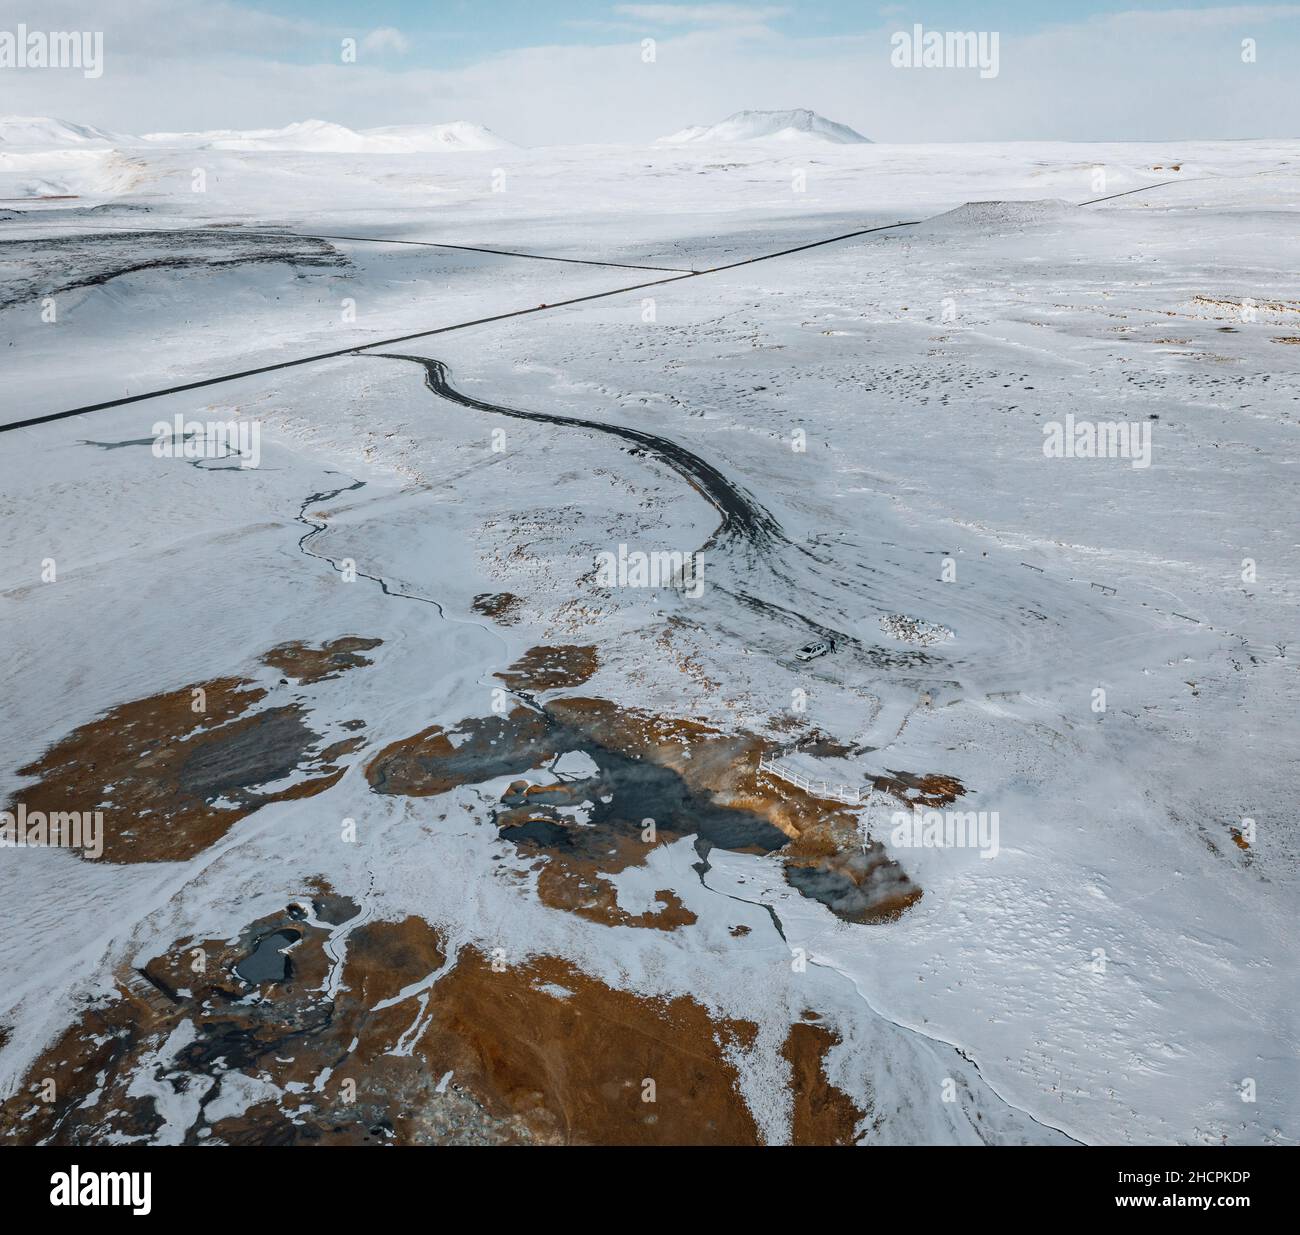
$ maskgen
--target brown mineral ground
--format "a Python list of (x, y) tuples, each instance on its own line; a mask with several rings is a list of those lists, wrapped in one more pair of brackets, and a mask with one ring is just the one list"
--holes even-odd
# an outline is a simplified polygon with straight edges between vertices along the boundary
[(525, 966), (495, 974), (484, 956), (470, 951), (439, 984), (430, 1024), (420, 1044), (430, 1057), (454, 1069), (457, 1080), (477, 1095), (495, 1117), (521, 1117), (539, 1140), (563, 1143), (651, 1145), (753, 1144), (759, 1141), (756, 1126), (735, 1085), (736, 1073), (723, 1048), (750, 1041), (755, 1028), (747, 1023), (712, 1019), (702, 1006), (686, 996), (659, 1002), (612, 989), (557, 958), (537, 958)]
[(914, 805), (932, 808), (948, 805), (968, 791), (962, 783), (954, 777), (938, 774), (920, 776), (910, 773), (890, 770), (885, 774), (878, 774), (871, 779), (874, 788), (889, 794), (905, 805)]
[[(537, 711), (519, 707), (509, 714), (467, 719), (450, 732), (436, 726), (382, 749), (366, 768), (374, 792), (423, 796), (503, 776), (520, 776), (576, 749), (589, 753), (597, 766), (597, 774), (574, 781), (513, 782), (504, 792), (494, 818), (501, 838), (538, 862), (538, 893), (543, 903), (604, 924), (671, 930), (697, 920), (672, 891), (657, 892), (658, 907), (633, 914), (619, 905), (616, 888), (607, 876), (644, 862), (652, 845), (698, 834), (710, 844), (763, 853), (784, 844), (785, 837), (764, 820), (746, 811), (714, 805), (707, 793), (693, 791), (674, 770), (600, 741), (585, 725), (569, 723), (549, 708)], [(654, 835), (644, 837), (646, 820), (654, 820)]]
[(825, 1056), (840, 1040), (835, 1033), (821, 1024), (795, 1023), (792, 1027), (781, 1052), (791, 1066), (793, 1075), (791, 1087), (794, 1103), (792, 1139), (795, 1144), (848, 1145), (855, 1143), (857, 1129), (866, 1116), (845, 1093), (831, 1084), (826, 1075)]
[[(235, 942), (184, 939), (140, 970), (122, 969), (113, 996), (98, 1001), (30, 1067), (25, 1084), (0, 1106), (0, 1140), (14, 1143), (91, 1144), (153, 1137), (164, 1128), (153, 1093), (185, 1095), (190, 1126), (173, 1132), (187, 1143), (410, 1143), (755, 1144), (758, 1130), (737, 1086), (728, 1051), (754, 1049), (755, 1025), (715, 1017), (689, 996), (657, 1001), (614, 989), (554, 956), (502, 963), (472, 948), (461, 948), (451, 964), (438, 934), (421, 919), (364, 923), (346, 936), (346, 957), (337, 995), (328, 995), (327, 933), (294, 907), (250, 925)], [(797, 1084), (812, 1086), (796, 1117), (796, 1138), (807, 1143), (843, 1141), (852, 1106), (826, 1083), (818, 1062), (831, 1041), (798, 1033), (786, 1046)], [(251, 985), (239, 975), (269, 944), (278, 961), (275, 974)], [(327, 908), (355, 917), (355, 906), (318, 884), (309, 898), (319, 919)], [(42, 1100), (46, 1077), (55, 1082), (53, 1101)]]
[(593, 646), (579, 645), (559, 645), (532, 647), (510, 667), (496, 675), (512, 689), (529, 692), (571, 688), (584, 683), (594, 675), (599, 665), (597, 651)]
[(517, 619), (517, 612), (524, 598), (509, 592), (480, 594), (474, 597), (471, 608), (475, 611), (491, 618), (499, 624), (506, 626), (513, 625)]
[(365, 739), (360, 736), (339, 740), (321, 751), (320, 758), (326, 761), (332, 761), (348, 754), (354, 753), (365, 745)]
[(494, 815), (502, 839), (514, 844), (522, 853), (538, 855), (537, 893), (542, 903), (606, 925), (620, 925), (668, 930), (695, 923), (697, 918), (670, 889), (655, 892), (658, 908), (633, 915), (620, 906), (615, 885), (604, 876), (644, 862), (650, 845), (641, 838), (638, 821), (603, 812), (599, 823), (578, 825), (563, 814), (556, 803), (580, 804), (587, 796), (600, 797), (605, 787), (588, 782), (533, 786), (521, 781), (511, 785), (502, 798), (503, 808)]
[[(309, 709), (301, 700), (267, 707), (268, 690), (248, 679), (224, 676), (119, 705), (75, 729), (18, 772), (38, 781), (17, 791), (4, 809), (13, 811), (19, 802), (32, 812), (103, 811), (103, 862), (120, 863), (187, 860), (220, 839), (236, 822), (268, 803), (312, 796), (334, 784), (346, 769), (332, 762), (361, 744), (356, 738), (314, 751), (321, 737), (308, 726)], [(378, 640), (342, 639), (317, 649), (296, 643), (273, 648), (262, 660), (300, 682), (318, 682), (368, 660), (355, 656), (356, 647), (375, 647)], [(298, 783), (271, 792), (259, 788), (304, 772)]]
[[(369, 764), (366, 774), (375, 792), (423, 796), (541, 768), (566, 751), (583, 751), (597, 763), (597, 774), (574, 781), (516, 782), (506, 790), (494, 818), (502, 838), (538, 860), (538, 892), (544, 903), (607, 924), (674, 929), (695, 920), (680, 903), (660, 899), (661, 909), (632, 915), (619, 906), (616, 888), (607, 876), (644, 861), (650, 845), (696, 834), (702, 858), (711, 845), (743, 852), (784, 851), (787, 881), (846, 920), (864, 924), (893, 919), (922, 895), (878, 840), (863, 844), (854, 811), (808, 794), (757, 769), (764, 742), (754, 734), (726, 734), (701, 720), (660, 716), (598, 698), (567, 696), (549, 699), (538, 709), (518, 707), (509, 714), (467, 719), (449, 731), (437, 725), (387, 746)], [(872, 777), (874, 788), (904, 804), (930, 807), (949, 803), (965, 791), (956, 778), (891, 771)], [(549, 689), (562, 679), (555, 666), (587, 649), (533, 648), (502, 679), (517, 673), (533, 687)], [(817, 733), (808, 739), (823, 749), (831, 740)], [(643, 839), (643, 825), (653, 819), (653, 839)]]
[(601, 876), (596, 866), (569, 860), (547, 862), (539, 874), (537, 889), (539, 900), (550, 907), (564, 910), (602, 925), (635, 927), (671, 931), (683, 926), (693, 925), (698, 919), (671, 890), (660, 890), (655, 893), (658, 908), (633, 915), (619, 905), (616, 887)]
[[(348, 959), (340, 992), (333, 1000), (323, 993), (330, 966), (323, 948), (328, 932), (302, 922), (302, 911), (292, 908), (251, 925), (233, 944), (220, 940), (183, 940), (139, 970), (122, 969), (112, 997), (97, 1002), (29, 1071), (30, 1083), (0, 1107), (0, 1133), (11, 1143), (89, 1144), (152, 1137), (163, 1127), (153, 1100), (137, 1078), (165, 1074), (164, 1086), (199, 1103), (185, 1142), (281, 1144), (303, 1141), (361, 1143), (391, 1137), (405, 1102), (431, 1093), (436, 1082), (414, 1059), (384, 1056), (410, 1022), (413, 1005), (372, 1011), (373, 1004), (424, 978), (445, 961), (435, 932), (419, 919), (365, 925), (348, 936)], [(238, 973), (266, 943), (289, 939), (280, 976), (254, 985)], [(251, 1076), (263, 1079), (247, 1109), (224, 1110), (238, 1083)], [(316, 1091), (315, 1083), (345, 1061), (356, 1084), (356, 1095), (336, 1084)], [(54, 1078), (57, 1097), (50, 1104), (39, 1099), (39, 1081)], [(335, 898), (334, 909), (347, 913), (346, 898)], [(232, 1084), (224, 1074), (243, 1073)]]
[(467, 719), (451, 731), (435, 725), (407, 738), (389, 744), (375, 755), (365, 769), (374, 792), (420, 797), (444, 793), (458, 786), (524, 771), (556, 757), (554, 730), (544, 716), (519, 706), (509, 714)]
[(300, 684), (308, 684), (335, 678), (350, 668), (370, 666), (373, 662), (359, 653), (378, 647), (382, 640), (347, 635), (315, 648), (298, 641), (286, 643), (270, 650), (261, 659), (265, 664), (280, 671), (284, 676)]
[[(877, 840), (862, 845), (855, 814), (757, 770), (763, 744), (757, 736), (724, 734), (700, 722), (661, 717), (615, 706), (604, 700), (568, 698), (550, 701), (546, 709), (636, 757), (665, 765), (717, 805), (761, 817), (791, 839), (785, 847), (787, 880), (800, 892), (822, 902), (838, 916), (858, 924), (893, 920), (923, 894)], [(874, 779), (875, 787), (907, 804), (936, 805), (951, 801), (964, 790), (955, 778), (892, 772)]]

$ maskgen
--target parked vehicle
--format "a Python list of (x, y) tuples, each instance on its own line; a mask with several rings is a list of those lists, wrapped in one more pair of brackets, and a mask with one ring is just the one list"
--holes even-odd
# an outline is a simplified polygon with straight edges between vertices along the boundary
[(816, 640), (798, 649), (795, 654), (796, 658), (801, 661), (810, 661), (827, 654), (834, 650), (833, 644), (827, 640)]

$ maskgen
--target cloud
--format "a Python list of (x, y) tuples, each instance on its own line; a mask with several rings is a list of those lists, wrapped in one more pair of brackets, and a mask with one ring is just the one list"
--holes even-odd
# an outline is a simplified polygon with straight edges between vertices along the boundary
[[(141, 0), (119, 9), (89, 0), (45, 0), (41, 24), (50, 29), (105, 30), (105, 72), (99, 80), (40, 70), (0, 70), (0, 108), (7, 112), (53, 115), (118, 131), (276, 127), (313, 117), (355, 127), (471, 120), (529, 146), (591, 142), (646, 142), (693, 124), (714, 123), (738, 110), (809, 107), (880, 142), (1290, 137), (1300, 133), (1300, 97), (1290, 79), (1300, 55), (1300, 24), (1287, 20), (1297, 5), (1253, 5), (1203, 11), (1214, 18), (1192, 22), (1185, 13), (1131, 11), (1023, 33), (1002, 32), (999, 78), (982, 81), (974, 71), (891, 69), (889, 40), (898, 23), (873, 17), (874, 28), (836, 37), (785, 36), (751, 23), (757, 8), (738, 5), (629, 5), (624, 7), (745, 15), (739, 24), (715, 20), (657, 28), (654, 63), (642, 61), (639, 31), (602, 44), (566, 43), (502, 51), (449, 70), (418, 64), (415, 45), (404, 59), (377, 54), (340, 64), (338, 38), (361, 32), (275, 16), (219, 0)], [(0, 30), (30, 18), (14, 0), (0, 0)], [(1242, 62), (1240, 39), (1258, 39), (1257, 63)]]
[(671, 25), (715, 25), (758, 24), (788, 14), (790, 10), (784, 7), (719, 4), (691, 5), (656, 4), (622, 4), (615, 6), (614, 11), (618, 15), (652, 23)]
[(405, 53), (410, 48), (410, 42), (402, 32), (392, 27), (379, 27), (367, 33), (362, 40), (361, 46), (365, 51), (381, 53), (385, 51), (392, 51), (399, 55)]
[(38, 10), (25, 0), (0, 0), (0, 29), (12, 30), (21, 22), (33, 30), (102, 31), (105, 36), (105, 55), (118, 58), (157, 57), (210, 61), (235, 54), (287, 55), (316, 44), (318, 40), (348, 33), (309, 20), (289, 18), (226, 0), (134, 0), (128, 5), (109, 6), (89, 0), (42, 0)]
[(1116, 26), (1156, 28), (1222, 27), (1226, 26), (1237, 27), (1254, 23), (1263, 24), (1300, 17), (1300, 5), (1241, 5), (1210, 8), (1149, 11), (1143, 10), (1130, 10), (1114, 14), (1108, 20)]

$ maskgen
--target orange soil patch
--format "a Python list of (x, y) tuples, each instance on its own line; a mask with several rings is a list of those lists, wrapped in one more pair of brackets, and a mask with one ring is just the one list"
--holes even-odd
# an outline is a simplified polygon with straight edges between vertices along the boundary
[(343, 739), (325, 748), (321, 753), (321, 760), (332, 761), (348, 754), (354, 753), (365, 745), (365, 737), (358, 736), (353, 738)]
[(529, 649), (509, 668), (495, 675), (513, 689), (531, 691), (572, 688), (589, 680), (600, 666), (596, 647), (584, 645), (557, 645), (549, 647), (541, 646)]
[(538, 879), (537, 890), (540, 901), (552, 908), (565, 910), (585, 919), (609, 926), (618, 925), (667, 931), (694, 924), (698, 919), (670, 889), (659, 890), (654, 894), (660, 908), (633, 915), (619, 905), (616, 888), (593, 863), (557, 857), (544, 863)]
[[(437, 726), (391, 744), (377, 755), (366, 771), (372, 787), (381, 792), (427, 795), (540, 766), (566, 748), (596, 746), (671, 770), (703, 802), (755, 816), (789, 836), (787, 877), (805, 894), (815, 894), (847, 921), (889, 921), (914, 903), (922, 893), (876, 840), (863, 847), (854, 811), (820, 800), (757, 769), (763, 742), (752, 734), (726, 734), (700, 720), (657, 716), (597, 698), (571, 696), (549, 700), (544, 714), (520, 707), (506, 717), (469, 718), (451, 732)], [(671, 930), (695, 920), (683, 906), (671, 903), (655, 913), (629, 914), (618, 906), (616, 888), (603, 876), (644, 860), (646, 847), (611, 829), (593, 831), (566, 823), (558, 807), (582, 787), (517, 783), (506, 790), (497, 820), (504, 838), (537, 848), (539, 859), (538, 892), (545, 903), (609, 925), (642, 925)], [(907, 805), (934, 807), (952, 802), (966, 790), (956, 778), (891, 771), (873, 777), (874, 787)], [(808, 735), (815, 745), (827, 742), (823, 735)]]
[(261, 658), (264, 663), (279, 670), (285, 677), (301, 684), (308, 684), (335, 678), (350, 668), (370, 666), (373, 662), (359, 653), (378, 647), (382, 641), (376, 638), (345, 636), (315, 648), (298, 641), (293, 641), (272, 649)]
[(778, 804), (753, 791), (760, 740), (750, 734), (728, 735), (702, 721), (664, 716), (624, 707), (600, 698), (570, 697), (549, 701), (547, 709), (566, 723), (591, 735), (600, 744), (672, 769), (693, 789), (710, 794), (721, 805), (757, 811), (788, 835), (798, 836), (797, 819)]
[[(763, 744), (756, 736), (724, 734), (702, 722), (660, 717), (589, 698), (565, 698), (548, 702), (548, 710), (593, 734), (602, 743), (669, 767), (694, 789), (708, 793), (716, 804), (760, 815), (792, 839), (785, 849), (788, 879), (791, 868), (820, 870), (819, 880), (800, 873), (793, 876), (799, 891), (822, 883), (838, 886), (842, 894), (825, 902), (841, 917), (862, 924), (892, 920), (921, 898), (922, 891), (876, 841), (864, 851), (853, 811), (830, 804), (757, 770), (757, 760)], [(930, 806), (948, 803), (965, 791), (959, 781), (952, 777), (894, 772), (875, 778), (876, 787), (905, 803)]]
[[(139, 971), (122, 969), (114, 996), (95, 1006), (36, 1062), (23, 1089), (0, 1107), (0, 1136), (10, 1143), (94, 1144), (113, 1139), (151, 1138), (162, 1125), (152, 1098), (131, 1083), (136, 1075), (160, 1070), (177, 1090), (200, 1097), (200, 1111), (185, 1141), (232, 1144), (361, 1143), (403, 1137), (416, 1144), (422, 1141), (418, 1104), (433, 1097), (437, 1079), (416, 1059), (388, 1055), (411, 1021), (411, 1004), (375, 1011), (374, 1004), (425, 978), (445, 961), (435, 932), (422, 920), (367, 924), (349, 935), (345, 984), (333, 1001), (321, 993), (330, 965), (322, 946), (328, 934), (288, 912), (254, 923), (233, 946), (221, 940), (183, 940)], [(284, 981), (260, 985), (258, 1000), (243, 1000), (251, 989), (234, 968), (260, 937), (288, 928), (298, 934)], [(208, 1105), (222, 1094), (222, 1075), (229, 1070), (270, 1080), (276, 1091), (235, 1116)], [(471, 1101), (456, 1095), (447, 1105), (472, 1141), (511, 1139)], [(39, 1083), (47, 1076), (56, 1080), (56, 1100), (43, 1102)], [(330, 1085), (315, 1086), (340, 1064), (348, 1069)], [(161, 1049), (178, 1030), (183, 1044), (169, 1055)], [(202, 957), (203, 972), (195, 972), (196, 957)]]
[(484, 956), (463, 952), (455, 969), (438, 983), (430, 1024), (418, 1048), (440, 1067), (449, 1066), (495, 1116), (520, 1116), (540, 1139), (561, 1143), (645, 1145), (756, 1144), (759, 1136), (752, 1117), (736, 1088), (734, 1068), (723, 1054), (724, 1046), (750, 1041), (755, 1028), (747, 1023), (715, 1020), (694, 1000), (653, 1001), (608, 987), (557, 958), (538, 958), (524, 966), (494, 973)]
[(849, 1145), (856, 1143), (856, 1129), (866, 1116), (846, 1093), (829, 1083), (825, 1069), (825, 1056), (840, 1040), (836, 1034), (822, 1025), (797, 1023), (792, 1026), (782, 1050), (793, 1071), (792, 1091), (794, 1098), (792, 1139), (795, 1144), (828, 1145)]
[[(639, 820), (634, 827), (626, 820), (592, 828), (567, 820), (559, 808), (575, 805), (595, 789), (580, 783), (529, 784), (520, 780), (507, 787), (495, 818), (504, 838), (537, 856), (538, 894), (543, 903), (602, 924), (673, 930), (698, 920), (670, 890), (657, 893), (659, 908), (632, 914), (619, 905), (616, 886), (605, 876), (644, 862), (651, 846), (639, 838)], [(568, 712), (557, 726), (550, 717), (519, 707), (508, 716), (469, 718), (449, 733), (438, 725), (380, 750), (366, 770), (375, 791), (420, 796), (445, 792), (457, 785), (517, 773), (550, 761), (573, 741), (585, 741), (587, 728), (565, 734)], [(535, 823), (541, 828), (530, 832), (527, 825)]]
[(436, 725), (386, 746), (367, 764), (366, 776), (374, 791), (412, 796), (429, 796), (443, 793), (462, 784), (476, 782), (519, 771), (521, 760), (526, 768), (554, 758), (557, 753), (546, 717), (520, 706), (508, 715), (468, 719), (450, 731)]
[[(333, 785), (346, 770), (331, 761), (354, 748), (348, 743), (335, 743), (325, 752), (313, 753), (320, 736), (307, 726), (308, 709), (301, 701), (265, 708), (268, 691), (246, 679), (225, 676), (116, 706), (69, 733), (18, 774), (38, 778), (37, 783), (16, 791), (5, 809), (12, 812), (20, 802), (32, 812), (103, 811), (103, 862), (120, 863), (187, 860), (208, 847), (244, 817), (268, 803), (313, 796)], [(336, 671), (365, 660), (332, 661), (341, 640), (319, 649), (289, 643), (266, 653), (265, 661), (308, 682), (337, 675), (324, 671), (327, 661)], [(259, 788), (306, 770), (308, 776), (272, 793)], [(372, 647), (377, 641), (357, 640)]]
[[(184, 939), (139, 971), (123, 969), (112, 997), (98, 1002), (36, 1061), (18, 1092), (0, 1105), (0, 1141), (76, 1145), (155, 1136), (163, 1123), (141, 1076), (198, 1099), (199, 1107), (185, 1142), (249, 1144), (480, 1143), (754, 1144), (757, 1128), (738, 1090), (727, 1047), (752, 1048), (755, 1026), (715, 1018), (689, 997), (655, 1001), (608, 987), (562, 960), (542, 957), (520, 965), (499, 965), (472, 948), (462, 949), (450, 971), (439, 935), (422, 919), (365, 923), (348, 934), (342, 982), (335, 998), (325, 992), (327, 931), (308, 925), (293, 908), (255, 923), (235, 942)], [(286, 929), (298, 934), (283, 981), (262, 983), (253, 1001), (235, 968), (259, 939)], [(260, 1080), (253, 1104), (231, 1114), (232, 1072)], [(414, 995), (379, 1009), (409, 986), (430, 990), (426, 1006)], [(56, 1082), (51, 1102), (41, 1093), (45, 1077)], [(317, 916), (326, 897), (346, 902), (318, 887)]]
[(905, 805), (915, 805), (933, 808), (948, 805), (967, 792), (966, 788), (957, 778), (939, 774), (918, 775), (891, 770), (886, 774), (872, 777), (873, 787), (889, 794)]
[[(506, 807), (494, 816), (503, 838), (512, 841), (525, 852), (534, 851), (538, 856), (537, 894), (542, 903), (602, 924), (673, 930), (699, 920), (671, 890), (658, 890), (655, 895), (660, 908), (633, 915), (620, 906), (616, 886), (604, 876), (644, 863), (650, 846), (637, 835), (628, 835), (610, 827), (565, 829), (565, 842), (549, 844), (517, 839), (512, 832), (533, 823), (561, 828), (563, 817), (555, 807), (557, 803), (578, 804), (587, 792), (583, 784), (533, 784), (522, 781), (512, 783), (501, 798)], [(528, 799), (545, 797), (546, 803), (533, 807)]]

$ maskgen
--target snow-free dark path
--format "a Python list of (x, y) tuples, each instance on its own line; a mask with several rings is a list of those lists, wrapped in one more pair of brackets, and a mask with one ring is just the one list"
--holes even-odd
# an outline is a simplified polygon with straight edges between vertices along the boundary
[(426, 385), (436, 395), (468, 408), (538, 422), (587, 430), (617, 437), (652, 455), (683, 477), (715, 508), (722, 519), (707, 547), (714, 547), (724, 540), (739, 536), (760, 552), (785, 539), (777, 522), (753, 497), (732, 482), (711, 464), (672, 440), (649, 432), (620, 425), (555, 414), (517, 409), (478, 400), (456, 389), (450, 384), (448, 367), (441, 360), (411, 355), (379, 353), (384, 358), (409, 361), (424, 367)]

